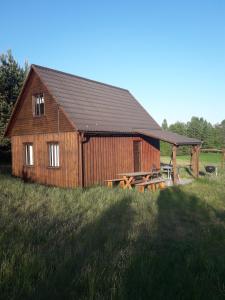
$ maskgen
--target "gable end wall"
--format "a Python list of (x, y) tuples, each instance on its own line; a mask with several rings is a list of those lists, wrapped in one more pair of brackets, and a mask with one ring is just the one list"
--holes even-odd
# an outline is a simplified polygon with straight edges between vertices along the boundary
[[(9, 136), (21, 135), (34, 134), (46, 133), (63, 132), (74, 131), (74, 128), (68, 120), (61, 108), (58, 109), (58, 105), (39, 78), (34, 71), (32, 71), (22, 94), (11, 123), (8, 133)], [(32, 105), (32, 95), (40, 92), (44, 92), (45, 106), (45, 116), (35, 117), (33, 116)]]

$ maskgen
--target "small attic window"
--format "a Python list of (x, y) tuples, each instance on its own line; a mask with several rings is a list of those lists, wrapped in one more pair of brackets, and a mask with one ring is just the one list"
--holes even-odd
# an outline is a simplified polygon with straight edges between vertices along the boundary
[(44, 105), (44, 94), (42, 93), (38, 93), (40, 94), (35, 94), (33, 97), (33, 112), (34, 116), (40, 116), (44, 115), (44, 110), (45, 112)]

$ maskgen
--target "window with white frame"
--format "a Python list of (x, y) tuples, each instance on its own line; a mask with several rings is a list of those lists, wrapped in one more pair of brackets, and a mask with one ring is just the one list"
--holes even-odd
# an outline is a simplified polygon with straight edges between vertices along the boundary
[(37, 94), (33, 96), (33, 102), (34, 114), (35, 116), (39, 116), (44, 115), (45, 110), (44, 105), (44, 94), (42, 93), (38, 94)]
[(49, 166), (52, 167), (59, 167), (59, 144), (55, 142), (51, 143), (48, 144), (49, 150)]
[(33, 144), (32, 143), (28, 143), (26, 144), (25, 145), (25, 164), (28, 166), (33, 166), (34, 164), (33, 148)]

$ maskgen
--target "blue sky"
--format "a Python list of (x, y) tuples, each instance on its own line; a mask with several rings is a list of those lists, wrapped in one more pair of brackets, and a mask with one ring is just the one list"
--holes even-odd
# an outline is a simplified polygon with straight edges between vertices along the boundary
[(1, 2), (0, 35), (0, 54), (8, 49), (12, 49), (14, 56), (22, 64), (26, 59), (30, 63), (39, 64), (129, 89), (153, 117), (160, 123), (165, 118), (171, 123), (178, 120), (183, 121), (189, 120), (193, 115), (205, 118), (214, 124), (225, 119), (225, 0), (208, 0), (152, 1), (105, 1), (42, 1), (20, 1), (7, 1)]

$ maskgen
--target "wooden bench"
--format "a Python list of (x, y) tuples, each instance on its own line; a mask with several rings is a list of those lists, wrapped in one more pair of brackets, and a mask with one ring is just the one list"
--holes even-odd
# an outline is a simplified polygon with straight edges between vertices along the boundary
[(136, 188), (137, 187), (139, 192), (144, 192), (145, 188), (148, 188), (148, 190), (154, 191), (158, 188), (162, 189), (166, 187), (165, 180), (161, 178), (157, 178), (155, 179), (154, 179), (144, 182), (136, 184)]
[(118, 186), (123, 187), (124, 185), (124, 180), (122, 179), (111, 179), (109, 180), (105, 180), (106, 183), (107, 181), (107, 186), (110, 188), (114, 187), (112, 186), (116, 186), (120, 185)]
[(136, 185), (140, 183), (143, 183), (143, 179), (137, 179), (133, 180), (131, 184), (134, 185)]

